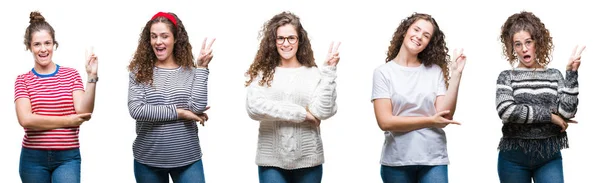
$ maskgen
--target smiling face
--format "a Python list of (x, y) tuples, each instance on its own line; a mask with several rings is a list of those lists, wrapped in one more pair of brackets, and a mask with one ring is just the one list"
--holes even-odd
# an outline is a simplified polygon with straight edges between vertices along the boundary
[(423, 19), (419, 19), (412, 24), (408, 29), (404, 37), (403, 44), (402, 46), (406, 48), (409, 52), (416, 55), (425, 49), (430, 41), (433, 34), (433, 25), (428, 21)]
[(52, 63), (52, 58), (53, 50), (55, 45), (51, 35), (47, 30), (41, 30), (39, 31), (33, 32), (31, 35), (31, 40), (30, 47), (29, 47), (33, 55), (36, 64), (45, 67)]
[(150, 29), (150, 33), (151, 45), (156, 56), (158, 60), (162, 62), (169, 60), (173, 60), (173, 50), (175, 41), (174, 36), (169, 26), (162, 22), (157, 22), (152, 25)]
[(299, 41), (298, 36), (298, 34), (295, 27), (294, 26), (290, 24), (286, 24), (277, 28), (276, 39), (277, 51), (279, 54), (282, 61), (296, 60), (296, 54), (298, 50)]
[(518, 32), (513, 35), (512, 44), (513, 42), (513, 48), (517, 55), (519, 62), (519, 66), (517, 67), (528, 68), (532, 68), (540, 66), (538, 65), (536, 61), (536, 57), (535, 42), (531, 37), (530, 33), (522, 30)]

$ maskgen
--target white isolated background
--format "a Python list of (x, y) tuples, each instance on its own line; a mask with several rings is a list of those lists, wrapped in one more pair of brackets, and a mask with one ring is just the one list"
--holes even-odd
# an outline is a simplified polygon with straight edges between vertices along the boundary
[(339, 111), (335, 116), (321, 124), (325, 153), (323, 182), (357, 182), (364, 183), (381, 182), (379, 161), (384, 133), (378, 128), (370, 101), (373, 69), (384, 63), (389, 42), (400, 21), (414, 12), (422, 12), (432, 14), (446, 35), (447, 46), (451, 49), (464, 47), (468, 62), (463, 74), (455, 117), (463, 125), (446, 127), (450, 162), (449, 169), (450, 182), (497, 182), (497, 145), (501, 136), (501, 123), (495, 110), (495, 85), (498, 74), (511, 66), (503, 59), (499, 35), (500, 27), (509, 16), (522, 10), (532, 11), (544, 22), (554, 38), (555, 48), (550, 66), (563, 71), (572, 48), (577, 44), (586, 44), (587, 48), (582, 55), (582, 65), (579, 72), (580, 104), (576, 120), (581, 122), (568, 128), (571, 149), (563, 150), (564, 173), (566, 182), (587, 182), (595, 180), (596, 171), (585, 166), (600, 164), (597, 141), (599, 124), (596, 117), (598, 81), (599, 39), (595, 33), (596, 21), (600, 15), (590, 1), (577, 0), (565, 1), (516, 1), (498, 0), (481, 2), (451, 1), (363, 1), (359, 2), (337, 1), (293, 1), (289, 0), (231, 1), (94, 1), (16, 1), (0, 6), (0, 17), (3, 17), (1, 53), (4, 65), (0, 82), (0, 104), (4, 117), (0, 125), (0, 155), (2, 182), (20, 182), (18, 171), (21, 143), (24, 133), (16, 118), (14, 107), (14, 83), (16, 76), (30, 70), (33, 65), (32, 55), (25, 48), (22, 42), (30, 11), (39, 10), (56, 31), (56, 39), (61, 45), (54, 53), (53, 60), (60, 65), (77, 68), (85, 81), (84, 55), (86, 46), (94, 46), (99, 59), (99, 82), (97, 86), (96, 105), (92, 120), (81, 125), (82, 182), (134, 182), (132, 144), (135, 137), (135, 122), (129, 115), (127, 106), (128, 76), (127, 66), (137, 46), (140, 32), (147, 21), (158, 11), (176, 12), (186, 27), (196, 57), (204, 37), (215, 37), (214, 58), (210, 65), (209, 91), (210, 119), (199, 131), (207, 182), (258, 182), (257, 167), (254, 162), (259, 122), (249, 119), (245, 110), (244, 73), (251, 63), (258, 48), (258, 34), (263, 23), (279, 12), (288, 10), (298, 15), (310, 38), (317, 63), (322, 64), (331, 41), (341, 41), (337, 86)]

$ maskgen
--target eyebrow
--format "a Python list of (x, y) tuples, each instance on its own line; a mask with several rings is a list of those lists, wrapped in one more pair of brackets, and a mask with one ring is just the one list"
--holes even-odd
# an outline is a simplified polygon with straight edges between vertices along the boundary
[[(523, 41), (533, 40), (530, 36), (529, 38), (527, 38)], [(520, 40), (515, 40), (517, 41), (513, 41), (513, 43), (520, 42)]]
[(164, 32), (158, 33), (154, 32), (150, 32), (151, 34), (162, 35), (167, 34), (171, 34), (168, 32)]

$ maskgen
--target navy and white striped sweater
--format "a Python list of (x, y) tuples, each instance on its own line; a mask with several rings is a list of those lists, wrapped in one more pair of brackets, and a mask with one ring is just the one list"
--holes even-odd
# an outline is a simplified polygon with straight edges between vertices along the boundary
[(555, 114), (560, 116), (564, 119), (569, 119), (574, 117), (577, 111), (578, 99), (578, 83), (577, 79), (578, 75), (577, 71), (566, 71), (566, 78), (564, 78), (559, 70), (555, 69), (527, 69), (517, 68), (513, 70), (506, 70), (500, 73), (497, 80), (496, 101), (496, 105), (498, 114), (504, 124), (502, 129), (503, 135), (499, 146), (499, 150), (521, 150), (527, 153), (534, 153), (542, 157), (547, 157), (565, 148), (568, 148), (568, 140), (566, 132), (560, 132), (561, 128), (551, 122), (551, 114)]
[(185, 68), (167, 69), (155, 67), (153, 75), (153, 85), (141, 84), (136, 82), (134, 72), (130, 73), (128, 104), (130, 114), (136, 121), (136, 130), (137, 136), (133, 145), (134, 157), (137, 162), (154, 167), (167, 168), (180, 167), (199, 161), (202, 155), (199, 143), (197, 123), (193, 121), (179, 120), (176, 111), (177, 108), (189, 110), (197, 114), (204, 112), (207, 102), (207, 81), (209, 72), (207, 69)]

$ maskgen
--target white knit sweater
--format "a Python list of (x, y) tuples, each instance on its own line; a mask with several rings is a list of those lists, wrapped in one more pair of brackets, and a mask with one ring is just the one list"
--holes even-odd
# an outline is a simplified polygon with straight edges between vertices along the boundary
[(285, 68), (277, 67), (270, 87), (258, 85), (259, 77), (254, 80), (248, 88), (247, 93), (246, 109), (251, 119), (260, 121), (260, 125), (256, 159), (256, 165), (261, 166), (268, 166), (286, 169), (295, 169), (318, 166), (324, 163), (324, 155), (320, 133), (320, 129), (309, 122), (304, 122), (308, 110), (318, 119), (325, 120), (334, 115), (337, 111), (336, 99), (335, 66), (325, 66), (321, 71), (316, 67), (303, 67), (296, 68)]

